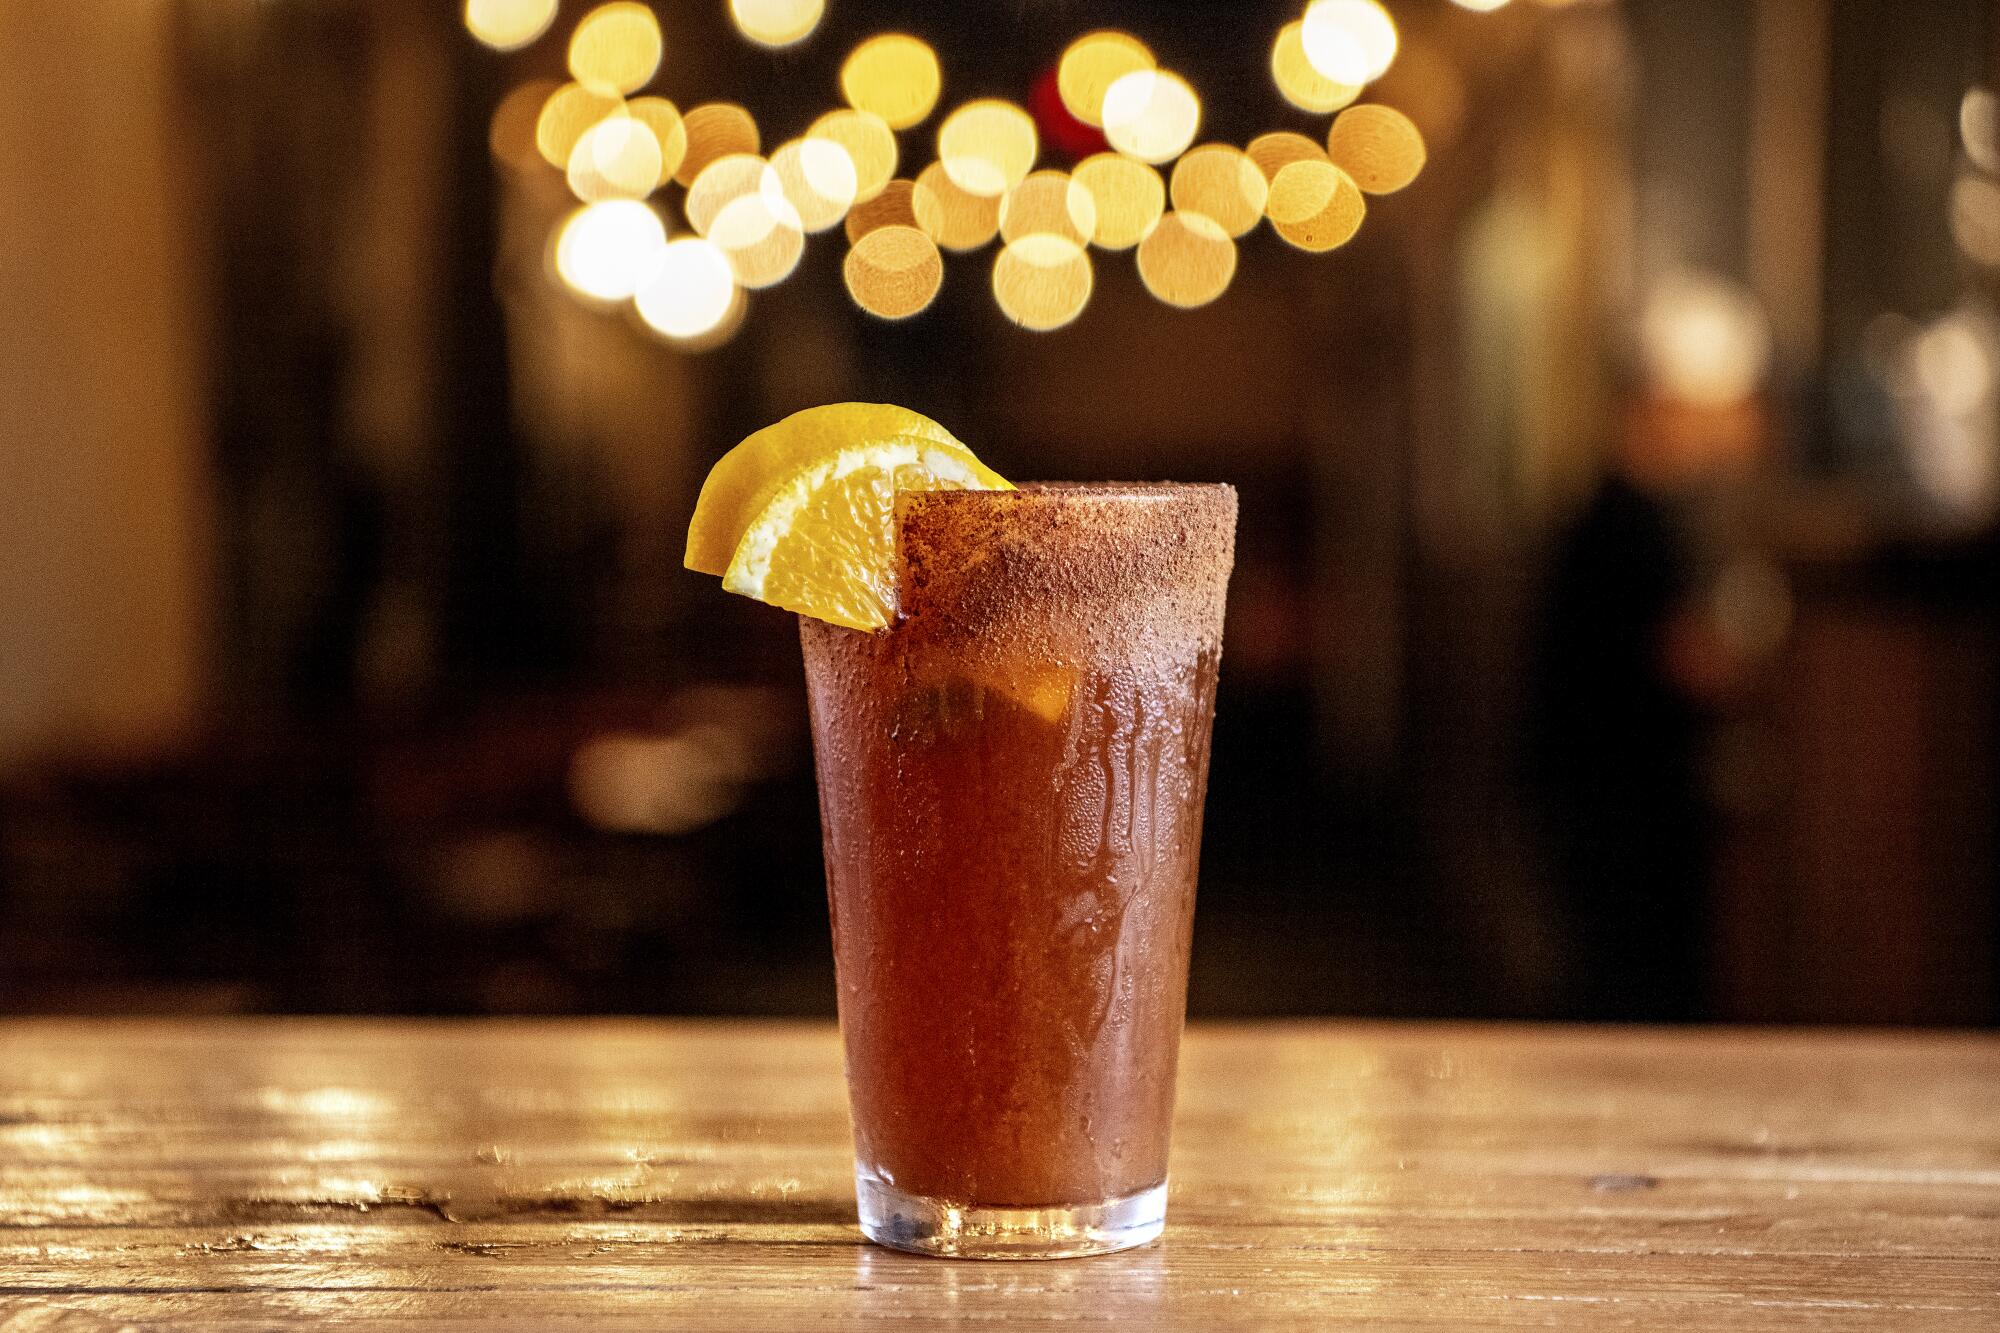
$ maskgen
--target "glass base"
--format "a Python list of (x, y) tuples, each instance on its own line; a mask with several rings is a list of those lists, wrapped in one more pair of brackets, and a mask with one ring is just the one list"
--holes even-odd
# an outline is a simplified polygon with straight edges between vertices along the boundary
[(979, 1259), (1057, 1259), (1110, 1253), (1141, 1246), (1159, 1237), (1164, 1226), (1167, 1184), (1097, 1203), (1040, 1207), (971, 1206), (903, 1192), (859, 1170), (856, 1182), (860, 1227), (869, 1240), (887, 1247), (923, 1255)]

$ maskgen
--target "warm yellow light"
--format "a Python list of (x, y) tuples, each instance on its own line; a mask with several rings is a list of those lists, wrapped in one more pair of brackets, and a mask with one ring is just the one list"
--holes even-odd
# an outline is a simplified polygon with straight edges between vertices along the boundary
[(965, 104), (951, 113), (940, 127), (938, 137), (939, 158), (953, 182), (966, 191), (981, 196), (997, 196), (1021, 182), (1032, 168), (1038, 149), (1038, 141), (1033, 120), (1022, 108), (998, 99), (982, 99)]
[(688, 147), (673, 178), (684, 186), (690, 186), (703, 169), (718, 158), (732, 154), (758, 154), (762, 138), (754, 120), (746, 109), (736, 103), (704, 103), (690, 109), (682, 117)]
[(648, 326), (673, 339), (701, 338), (717, 329), (727, 318), (738, 294), (728, 258), (720, 248), (704, 238), (681, 238), (666, 245), (660, 253), (654, 275), (637, 291), (634, 302), (638, 313)]
[(555, 248), (555, 267), (560, 278), (576, 292), (598, 301), (613, 302), (625, 300), (651, 280), (666, 244), (664, 225), (651, 208), (637, 200), (613, 200), (589, 204), (569, 216), (560, 227)]
[(770, 165), (780, 190), (799, 215), (801, 228), (810, 233), (820, 232), (840, 222), (854, 202), (857, 190), (857, 175), (853, 161), (844, 148), (828, 139), (797, 139), (782, 146), (771, 156)]
[(1316, 114), (1331, 112), (1353, 101), (1361, 91), (1361, 85), (1340, 83), (1321, 74), (1307, 58), (1303, 43), (1303, 22), (1295, 19), (1281, 29), (1274, 43), (1270, 59), (1272, 76), (1283, 97), (1295, 107)]
[(737, 27), (749, 39), (764, 46), (778, 48), (795, 44), (810, 35), (820, 22), (824, 9), (824, 0), (730, 0), (730, 10)]
[(1088, 244), (1096, 228), (1096, 207), (1092, 195), (1063, 171), (1051, 169), (1032, 173), (1002, 198), (999, 214), (999, 232), (1007, 243), (1032, 235), (1047, 234), (1061, 236), (1080, 246)]
[(1511, 0), (1453, 0), (1456, 4), (1463, 8), (1477, 12), (1492, 12), (1503, 8)]
[(517, 86), (507, 93), (496, 107), (489, 126), (489, 147), (496, 160), (518, 167), (533, 167), (540, 156), (536, 141), (537, 125), (543, 108), (558, 86), (551, 80), (533, 80)]
[(775, 183), (775, 174), (763, 159), (753, 154), (728, 154), (708, 164), (689, 187), (683, 205), (689, 224), (698, 235), (708, 236), (715, 221), (724, 208), (736, 199), (759, 192), (767, 187), (782, 193), (781, 186)]
[(686, 154), (688, 145), (687, 132), (679, 111), (671, 101), (654, 95), (631, 99), (626, 105), (627, 114), (636, 120), (644, 122), (653, 132), (661, 151), (661, 170), (656, 186), (665, 184), (679, 168)]
[(662, 37), (657, 19), (646, 5), (629, 0), (614, 0), (587, 13), (572, 34), (568, 52), (569, 71), (578, 82), (602, 94), (628, 94), (646, 84), (658, 69), (662, 52)]
[(814, 121), (807, 131), (806, 138), (825, 140), (840, 146), (850, 158), (856, 173), (856, 201), (865, 201), (879, 193), (894, 175), (899, 158), (898, 147), (894, 133), (883, 118), (870, 112), (851, 109), (842, 109), (827, 113)]
[(842, 66), (839, 79), (844, 96), (852, 107), (878, 116), (893, 129), (905, 129), (920, 123), (933, 109), (941, 92), (941, 69), (934, 49), (916, 37), (898, 32), (874, 36), (857, 46)]
[(1103, 104), (1103, 127), (1107, 140), (1118, 150), (1149, 164), (1167, 163), (1187, 149), (1198, 129), (1201, 111), (1199, 99), (1183, 78), (1167, 70), (1138, 70), (1121, 77), (1107, 90)]
[(535, 135), (537, 148), (544, 160), (552, 166), (566, 170), (576, 143), (585, 131), (607, 117), (625, 114), (624, 103), (618, 96), (601, 94), (572, 81), (556, 89), (545, 101), (537, 119)]
[(1424, 141), (1414, 122), (1400, 112), (1385, 105), (1371, 103), (1352, 106), (1340, 114), (1329, 131), (1328, 156), (1365, 192), (1378, 195), (1396, 192), (1413, 182), (1427, 160)]
[(1181, 157), (1174, 167), (1171, 180), (1171, 196), (1176, 210), (1201, 214), (1218, 223), (1230, 237), (1239, 237), (1255, 227), (1262, 218), (1270, 187), (1259, 168), (1245, 153), (1228, 144), (1214, 143), (1195, 148)]
[(1771, 334), (1763, 311), (1750, 291), (1734, 281), (1699, 272), (1675, 271), (1658, 280), (1647, 295), (1640, 318), (1640, 340), (1643, 363), (1655, 391), (1669, 399), (1705, 407), (1723, 407), (1740, 403), (1756, 392), (1770, 363)]
[(1191, 308), (1207, 304), (1221, 295), (1233, 277), (1237, 260), (1236, 245), (1219, 223), (1201, 214), (1176, 210), (1165, 215), (1140, 245), (1137, 254), (1138, 269), (1146, 288), (1159, 300), (1178, 307)]
[(586, 203), (618, 198), (642, 199), (656, 188), (661, 178), (662, 154), (659, 141), (647, 123), (627, 116), (608, 118), (589, 128), (576, 142), (566, 172), (569, 187), (578, 199)]
[(855, 302), (870, 313), (886, 319), (900, 319), (915, 315), (930, 304), (942, 284), (943, 260), (933, 240), (916, 227), (887, 226), (869, 232), (852, 246), (843, 264), (843, 280)]
[(915, 179), (911, 200), (912, 210), (921, 229), (941, 247), (956, 251), (974, 249), (993, 239), (998, 230), (1002, 196), (978, 196), (963, 190), (952, 181), (941, 163), (932, 162)]
[(1088, 304), (1094, 281), (1091, 261), (1082, 245), (1061, 236), (1038, 232), (1009, 242), (997, 255), (992, 274), (992, 289), (1002, 312), (1014, 323), (1034, 331), (1048, 331), (1072, 322)]
[(1057, 77), (1059, 95), (1070, 114), (1087, 125), (1103, 126), (1103, 104), (1109, 88), (1124, 76), (1137, 71), (1154, 69), (1157, 63), (1151, 51), (1136, 37), (1117, 31), (1097, 31), (1076, 39), (1065, 51), (1059, 63)]
[(463, 9), (464, 24), (473, 36), (488, 46), (501, 51), (514, 50), (529, 44), (544, 33), (553, 21), (557, 8), (557, 0), (466, 0)]
[(1274, 131), (1255, 137), (1246, 147), (1246, 154), (1265, 177), (1267, 182), (1272, 181), (1283, 167), (1295, 161), (1309, 160), (1326, 161), (1328, 156), (1319, 144), (1305, 135), (1289, 131)]
[(1277, 234), (1295, 247), (1315, 253), (1331, 250), (1347, 242), (1358, 230), (1366, 214), (1365, 197), (1347, 174), (1324, 160), (1306, 159), (1286, 165), (1273, 179), (1266, 208)]
[(738, 197), (726, 204), (713, 223), (709, 236), (728, 256), (736, 281), (745, 288), (758, 289), (774, 285), (793, 272), (803, 252), (804, 234), (798, 213), (775, 188)]
[(1961, 99), (1959, 118), (1960, 138), (1967, 156), (1981, 169), (1992, 174), (2000, 175), (2000, 102), (1991, 88), (1975, 86), (1968, 89)]
[(1092, 197), (1097, 223), (1090, 241), (1105, 250), (1123, 250), (1139, 243), (1162, 217), (1166, 195), (1164, 183), (1155, 168), (1116, 153), (1099, 153), (1086, 159), (1077, 166), (1072, 179)]
[(1324, 77), (1340, 84), (1364, 85), (1383, 75), (1392, 63), (1397, 49), (1397, 30), (1387, 12), (1374, 0), (1316, 0), (1307, 7), (1300, 36), (1307, 60)]
[(857, 204), (847, 213), (845, 231), (851, 245), (869, 233), (880, 228), (894, 226), (917, 228), (919, 224), (914, 208), (914, 183), (899, 177), (890, 181), (873, 197)]
[(1983, 267), (2000, 269), (2000, 184), (1982, 175), (1967, 173), (1956, 179), (1950, 194), (1950, 226), (1954, 240), (1966, 256)]

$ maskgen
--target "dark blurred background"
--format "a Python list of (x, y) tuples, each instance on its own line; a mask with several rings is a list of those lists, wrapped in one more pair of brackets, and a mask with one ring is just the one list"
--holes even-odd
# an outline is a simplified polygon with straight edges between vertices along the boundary
[[(741, 435), (803, 405), (852, 398), (898, 401), (940, 418), (1010, 477), (1230, 480), (1242, 495), (1190, 1000), (1197, 1015), (1316, 1013), (1991, 1024), (1998, 1017), (2000, 336), (1999, 5), (1990, 0), (1610, 0), (1392, 3), (1402, 49), (1369, 98), (1402, 108), (1429, 140), (1428, 168), (1331, 255), (1253, 231), (1222, 299), (1187, 312), (1154, 301), (1124, 254), (1098, 253), (1088, 309), (1051, 334), (1010, 325), (988, 289), (993, 250), (955, 257), (933, 307), (899, 324), (862, 313), (843, 288), (837, 228), (712, 347), (676, 346), (564, 289), (548, 239), (576, 202), (532, 147), (534, 80), (561, 80), (567, 34), (590, 6), (565, 0), (548, 35), (510, 54), (476, 42), (452, 0), (7, 0), (0, 13), (0, 1011), (831, 1012), (834, 997), (796, 628), (679, 566), (686, 521), (707, 466)], [(861, 37), (900, 27), (938, 49), (948, 107), (974, 95), (1028, 102), (1071, 39), (1095, 27), (1130, 28), (1203, 95), (1202, 142), (1327, 128), (1272, 87), (1267, 53), (1297, 3), (832, 0), (810, 38), (778, 51), (744, 40), (723, 0), (655, 0), (667, 53), (651, 93), (748, 105), (770, 149), (840, 102), (836, 70)], [(904, 177), (931, 161), (937, 114), (901, 136)], [(1043, 165), (1069, 166), (1057, 126), (1044, 122)], [(677, 190), (654, 200), (681, 235)]]

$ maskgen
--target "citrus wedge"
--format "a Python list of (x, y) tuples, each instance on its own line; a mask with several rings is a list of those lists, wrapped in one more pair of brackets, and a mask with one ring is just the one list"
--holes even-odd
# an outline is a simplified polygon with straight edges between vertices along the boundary
[(716, 463), (702, 487), (688, 535), (685, 563), (691, 570), (723, 576), (751, 521), (765, 508), (781, 484), (799, 470), (850, 447), (914, 436), (954, 449), (976, 464), (970, 452), (938, 423), (914, 411), (890, 404), (847, 402), (809, 408), (751, 434)]
[(916, 436), (897, 436), (890, 440), (851, 445), (817, 459), (782, 479), (745, 531), (722, 578), (724, 588), (782, 608), (855, 629), (872, 630), (890, 625), (896, 610), (894, 522), (895, 493), (900, 490), (1012, 489), (963, 448)]

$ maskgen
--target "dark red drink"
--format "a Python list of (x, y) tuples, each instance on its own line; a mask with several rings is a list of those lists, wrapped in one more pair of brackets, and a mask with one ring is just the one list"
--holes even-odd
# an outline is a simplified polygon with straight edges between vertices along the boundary
[(864, 1227), (873, 1239), (922, 1252), (1024, 1257), (1100, 1252), (1150, 1240), (1161, 1225), (1225, 587), (1232, 559), (1236, 496), (1227, 486), (1047, 486), (1012, 491), (903, 494), (898, 505), (900, 618), (875, 634), (802, 619)]

